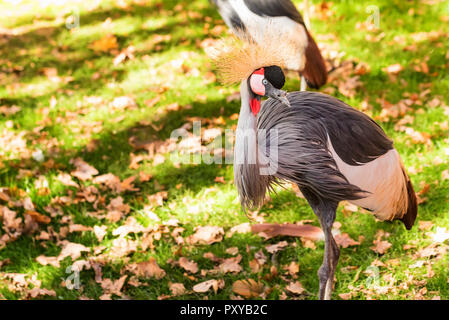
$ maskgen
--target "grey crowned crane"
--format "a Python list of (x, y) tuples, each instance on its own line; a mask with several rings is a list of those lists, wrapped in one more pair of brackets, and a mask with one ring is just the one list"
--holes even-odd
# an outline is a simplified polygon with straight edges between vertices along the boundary
[[(214, 53), (215, 63), (224, 83), (240, 82), (241, 106), (237, 128), (234, 155), (234, 179), (243, 209), (254, 209), (263, 204), (266, 194), (277, 184), (284, 180), (296, 183), (319, 220), (324, 234), (325, 248), (323, 263), (319, 269), (319, 299), (331, 299), (334, 275), (340, 252), (331, 232), (339, 202), (345, 200), (368, 210), (377, 218), (384, 221), (401, 220), (408, 230), (413, 226), (417, 213), (417, 200), (412, 184), (402, 164), (400, 157), (393, 144), (378, 124), (366, 115), (341, 101), (328, 95), (315, 92), (286, 92), (282, 90), (285, 80), (282, 69), (286, 63), (279, 54), (285, 50), (271, 45), (271, 41), (243, 43), (236, 43)], [(262, 97), (269, 98), (261, 104)]]
[(307, 29), (303, 19), (293, 3), (289, 0), (211, 0), (216, 4), (218, 10), (228, 27), (232, 29), (237, 36), (243, 35), (249, 35), (257, 40), (257, 35), (261, 35), (261, 29), (279, 35), (279, 37), (273, 45), (284, 42), (291, 42), (295, 49), (286, 62), (286, 69), (299, 72), (302, 76), (301, 91), (305, 90), (305, 86), (304, 79), (311, 88), (318, 88), (325, 84), (327, 80), (327, 72), (324, 60), (314, 40)]

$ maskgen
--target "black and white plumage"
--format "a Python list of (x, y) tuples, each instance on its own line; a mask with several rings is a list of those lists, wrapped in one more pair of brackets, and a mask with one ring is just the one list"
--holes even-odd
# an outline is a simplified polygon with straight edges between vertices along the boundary
[(257, 40), (258, 36), (264, 32), (272, 32), (279, 35), (278, 42), (289, 42), (294, 48), (294, 54), (289, 53), (287, 69), (297, 71), (304, 77), (310, 87), (314, 88), (318, 88), (326, 83), (327, 79), (327, 72), (324, 60), (314, 40), (307, 29), (303, 19), (293, 3), (289, 0), (213, 0), (228, 27), (232, 29), (236, 35), (249, 34)]
[[(274, 65), (257, 70), (246, 80), (241, 83), (241, 95), (242, 101), (237, 130), (234, 159), (234, 178), (243, 207), (253, 208), (261, 205), (267, 192), (280, 180), (286, 180), (297, 184), (320, 221), (325, 237), (325, 254), (323, 263), (318, 272), (320, 280), (319, 299), (330, 299), (334, 276), (340, 252), (331, 232), (339, 202), (346, 200), (369, 210), (380, 220), (400, 219), (408, 230), (413, 226), (417, 213), (417, 204), (415, 192), (392, 142), (377, 123), (367, 116), (337, 99), (320, 93), (310, 92), (293, 92), (288, 94), (281, 90), (283, 83), (282, 79), (269, 79), (278, 73), (265, 70), (280, 69)], [(258, 107), (258, 102), (262, 96), (271, 97)]]

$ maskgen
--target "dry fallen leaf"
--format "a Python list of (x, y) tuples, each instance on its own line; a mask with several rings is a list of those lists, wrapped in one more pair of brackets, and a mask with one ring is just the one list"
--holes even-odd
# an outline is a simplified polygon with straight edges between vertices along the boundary
[(171, 283), (169, 286), (169, 288), (173, 296), (179, 296), (184, 294), (186, 290), (184, 286), (184, 284), (180, 283)]
[(212, 279), (214, 280), (208, 280), (195, 285), (193, 288), (193, 291), (199, 293), (203, 293), (207, 292), (210, 288), (213, 288), (214, 292), (217, 292), (219, 288), (223, 288), (224, 286), (224, 280), (218, 280)]
[(268, 252), (272, 254), (283, 249), (288, 246), (288, 245), (287, 241), (282, 241), (275, 244), (269, 245), (268, 245), (265, 247)]
[(402, 65), (398, 64), (393, 64), (383, 69), (383, 71), (387, 72), (387, 73), (396, 75), (397, 74), (404, 69)]
[(74, 165), (76, 169), (77, 170), (75, 170), (71, 172), (72, 176), (73, 176), (83, 181), (90, 180), (93, 176), (98, 174), (98, 170), (93, 167), (80, 158), (76, 158), (71, 160), (70, 159), (70, 163)]
[(193, 274), (198, 272), (198, 267), (197, 263), (184, 257), (181, 257), (178, 262), (179, 262), (179, 265), (187, 271), (193, 273)]
[(224, 251), (227, 253), (231, 255), (235, 255), (238, 254), (239, 250), (238, 247), (230, 247), (232, 248), (228, 248)]
[(339, 297), (344, 300), (348, 300), (352, 298), (352, 294), (351, 292), (349, 293), (345, 293), (339, 294)]
[(90, 46), (91, 50), (92, 49), (96, 52), (107, 52), (118, 48), (117, 38), (114, 35), (108, 34), (102, 38), (93, 42)]
[(153, 277), (159, 280), (163, 278), (166, 274), (164, 270), (159, 267), (156, 261), (152, 256), (148, 261), (141, 262), (132, 264), (127, 266), (126, 269), (127, 270), (134, 273), (135, 274), (140, 277), (148, 278), (152, 278)]
[(299, 281), (295, 281), (288, 284), (285, 288), (287, 291), (293, 294), (297, 295), (301, 295), (305, 290), (302, 285)]
[(263, 284), (252, 279), (247, 279), (249, 280), (238, 280), (232, 284), (232, 290), (233, 292), (246, 298), (252, 298), (259, 297), (263, 292), (264, 287)]
[(239, 264), (243, 256), (239, 255), (236, 257), (234, 257), (226, 259), (219, 265), (219, 269), (223, 274), (228, 273), (238, 273), (242, 271), (242, 267)]
[(116, 280), (107, 279), (103, 279), (101, 282), (101, 286), (103, 289), (104, 293), (100, 298), (100, 300), (107, 300), (111, 299), (111, 295), (114, 294), (119, 296), (123, 296), (121, 290), (127, 277), (127, 275), (123, 275), (122, 277)]
[(51, 220), (50, 217), (43, 215), (38, 212), (29, 210), (27, 210), (26, 212), (25, 210), (25, 214), (30, 216), (33, 220), (39, 223), (47, 224), (50, 223)]
[(65, 258), (70, 256), (72, 260), (73, 261), (74, 261), (80, 257), (82, 252), (88, 252), (91, 250), (90, 249), (81, 244), (77, 243), (73, 243), (66, 240), (63, 241), (64, 245), (60, 254), (58, 257), (58, 261), (61, 261)]
[(195, 233), (188, 238), (188, 242), (192, 244), (205, 244), (209, 245), (213, 243), (222, 241), (224, 233), (224, 231), (222, 227), (212, 226), (201, 226), (195, 228)]
[(370, 248), (375, 252), (380, 254), (384, 254), (392, 245), (388, 241), (379, 239), (373, 241), (374, 246)]
[(344, 234), (339, 234), (334, 236), (334, 238), (337, 244), (342, 247), (346, 249), (349, 245), (350, 246), (360, 245), (360, 242), (354, 240), (346, 233), (342, 233)]
[(296, 276), (299, 271), (299, 264), (295, 263), (297, 262), (292, 261), (289, 265), (284, 267), (284, 269), (288, 271), (288, 272), (291, 276), (296, 277)]
[(54, 290), (50, 290), (43, 288), (35, 287), (29, 291), (28, 292), (28, 296), (31, 298), (37, 298), (35, 297), (46, 295), (55, 297), (56, 296), (56, 292)]

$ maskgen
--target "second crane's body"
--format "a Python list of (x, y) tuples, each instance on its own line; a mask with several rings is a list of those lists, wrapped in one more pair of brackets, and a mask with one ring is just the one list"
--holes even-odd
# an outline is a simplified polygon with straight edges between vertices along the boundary
[[(249, 36), (258, 41), (264, 38), (266, 33), (273, 33), (278, 35), (277, 44), (273, 43), (274, 46), (284, 42), (284, 50), (288, 48), (288, 53), (285, 51), (286, 63), (285, 68), (289, 70), (298, 71), (305, 79), (308, 85), (313, 88), (318, 88), (326, 83), (327, 79), (327, 71), (325, 63), (320, 51), (316, 43), (307, 28), (301, 15), (291, 0), (212, 0), (215, 4), (228, 27), (232, 29), (235, 34), (239, 36), (244, 35)], [(289, 44), (287, 47), (285, 43)]]

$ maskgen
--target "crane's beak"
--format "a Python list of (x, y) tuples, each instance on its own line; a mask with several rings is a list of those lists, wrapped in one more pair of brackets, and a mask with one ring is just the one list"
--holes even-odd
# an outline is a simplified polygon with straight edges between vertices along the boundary
[(287, 97), (287, 92), (273, 87), (271, 85), (267, 93), (265, 94), (268, 96), (279, 101), (289, 107), (291, 107)]

